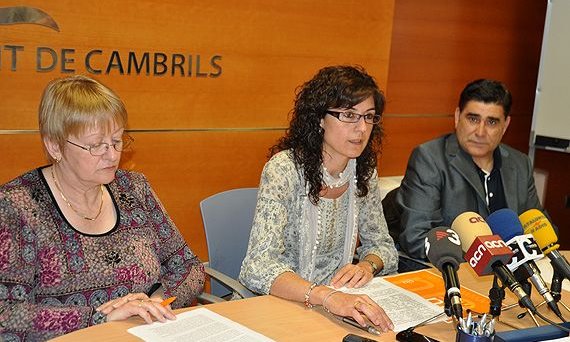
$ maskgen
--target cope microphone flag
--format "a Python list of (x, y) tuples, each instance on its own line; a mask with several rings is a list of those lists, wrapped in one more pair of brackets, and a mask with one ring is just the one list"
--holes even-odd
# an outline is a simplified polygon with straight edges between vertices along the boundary
[(504, 265), (510, 261), (513, 255), (512, 251), (498, 235), (493, 235), (491, 229), (480, 215), (474, 212), (464, 212), (457, 217), (453, 222), (451, 228), (457, 232), (462, 242), (462, 248), (465, 252), (465, 259), (475, 271), (480, 276), (494, 273), (503, 285), (507, 286), (518, 298), (520, 303), (527, 308), (533, 313), (536, 313), (536, 309), (528, 295), (522, 288), (510, 270)]
[(542, 212), (536, 209), (531, 209), (526, 211), (519, 216), (520, 221), (526, 234), (532, 234), (538, 245), (544, 254), (548, 256), (555, 271), (557, 273), (563, 277), (570, 280), (570, 266), (565, 257), (558, 252), (559, 245), (557, 236), (550, 222)]

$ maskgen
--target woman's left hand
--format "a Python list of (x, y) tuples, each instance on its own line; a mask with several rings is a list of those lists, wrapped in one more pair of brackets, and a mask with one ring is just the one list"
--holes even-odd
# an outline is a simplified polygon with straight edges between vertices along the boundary
[(367, 264), (360, 263), (355, 265), (353, 264), (348, 264), (344, 266), (335, 274), (331, 280), (331, 285), (335, 288), (339, 288), (343, 286), (350, 288), (358, 288), (364, 285), (370, 281), (373, 277), (373, 275)]

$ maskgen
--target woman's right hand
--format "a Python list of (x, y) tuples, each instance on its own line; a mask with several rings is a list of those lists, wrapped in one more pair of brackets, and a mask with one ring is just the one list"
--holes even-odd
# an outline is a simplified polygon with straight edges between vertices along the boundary
[(175, 315), (169, 307), (162, 307), (160, 298), (149, 298), (145, 293), (134, 293), (107, 302), (97, 308), (97, 311), (101, 312), (107, 315), (107, 321), (115, 321), (127, 319), (129, 317), (138, 315), (145, 320), (145, 322), (149, 324), (153, 322), (152, 317), (161, 322), (166, 322), (167, 319), (172, 320), (176, 319)]
[(359, 294), (348, 294), (341, 292), (336, 292), (329, 297), (323, 304), (327, 310), (336, 315), (347, 317), (352, 317), (363, 327), (367, 325), (365, 318), (366, 318), (373, 324), (378, 327), (384, 332), (391, 330), (393, 330), (394, 326), (391, 320), (382, 308), (367, 295)]

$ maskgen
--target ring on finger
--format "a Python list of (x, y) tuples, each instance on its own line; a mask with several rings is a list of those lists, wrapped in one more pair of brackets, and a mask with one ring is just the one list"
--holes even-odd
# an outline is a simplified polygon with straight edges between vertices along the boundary
[(361, 306), (362, 302), (357, 300), (356, 302), (355, 300), (354, 306), (353, 304), (354, 309), (359, 310), (360, 306)]
[(141, 307), (142, 307), (145, 301), (146, 300), (141, 299), (139, 302), (138, 306)]

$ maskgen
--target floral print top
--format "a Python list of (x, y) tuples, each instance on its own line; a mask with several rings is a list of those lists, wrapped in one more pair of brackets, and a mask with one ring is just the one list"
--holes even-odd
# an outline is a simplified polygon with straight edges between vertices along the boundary
[[(273, 156), (266, 164), (262, 173), (254, 219), (247, 252), (241, 268), (239, 279), (246, 287), (257, 293), (268, 294), (275, 279), (284, 272), (294, 272), (299, 274), (300, 264), (308, 261), (300, 259), (300, 233), (304, 199), (307, 195), (304, 181), (294, 162), (290, 151), (282, 151)], [(314, 247), (316, 252), (316, 265), (313, 279), (305, 279), (320, 284), (328, 284), (333, 275), (343, 266), (340, 262), (345, 242), (344, 229), (346, 230), (348, 198), (346, 192), (335, 200), (321, 198), (318, 204), (320, 215), (317, 241)], [(373, 253), (382, 259), (384, 266), (380, 274), (394, 273), (397, 269), (398, 255), (393, 241), (388, 232), (382, 208), (376, 171), (369, 181), (369, 193), (364, 197), (357, 197), (356, 202), (358, 209), (357, 225), (360, 244), (356, 251), (360, 258)]]
[(172, 304), (173, 308), (189, 306), (202, 291), (205, 277), (203, 266), (190, 249), (142, 174), (121, 170), (117, 171), (115, 180), (106, 186), (113, 200), (118, 217), (116, 224), (109, 232), (99, 235), (84, 234), (74, 229), (62, 214), (40, 168), (25, 174), (0, 187), (0, 334), (0, 340), (11, 341), (31, 341), (44, 340), (105, 321), (105, 317), (95, 311), (98, 306), (112, 299), (134, 292), (147, 292), (154, 283), (162, 283), (166, 296), (176, 296), (177, 300)]

